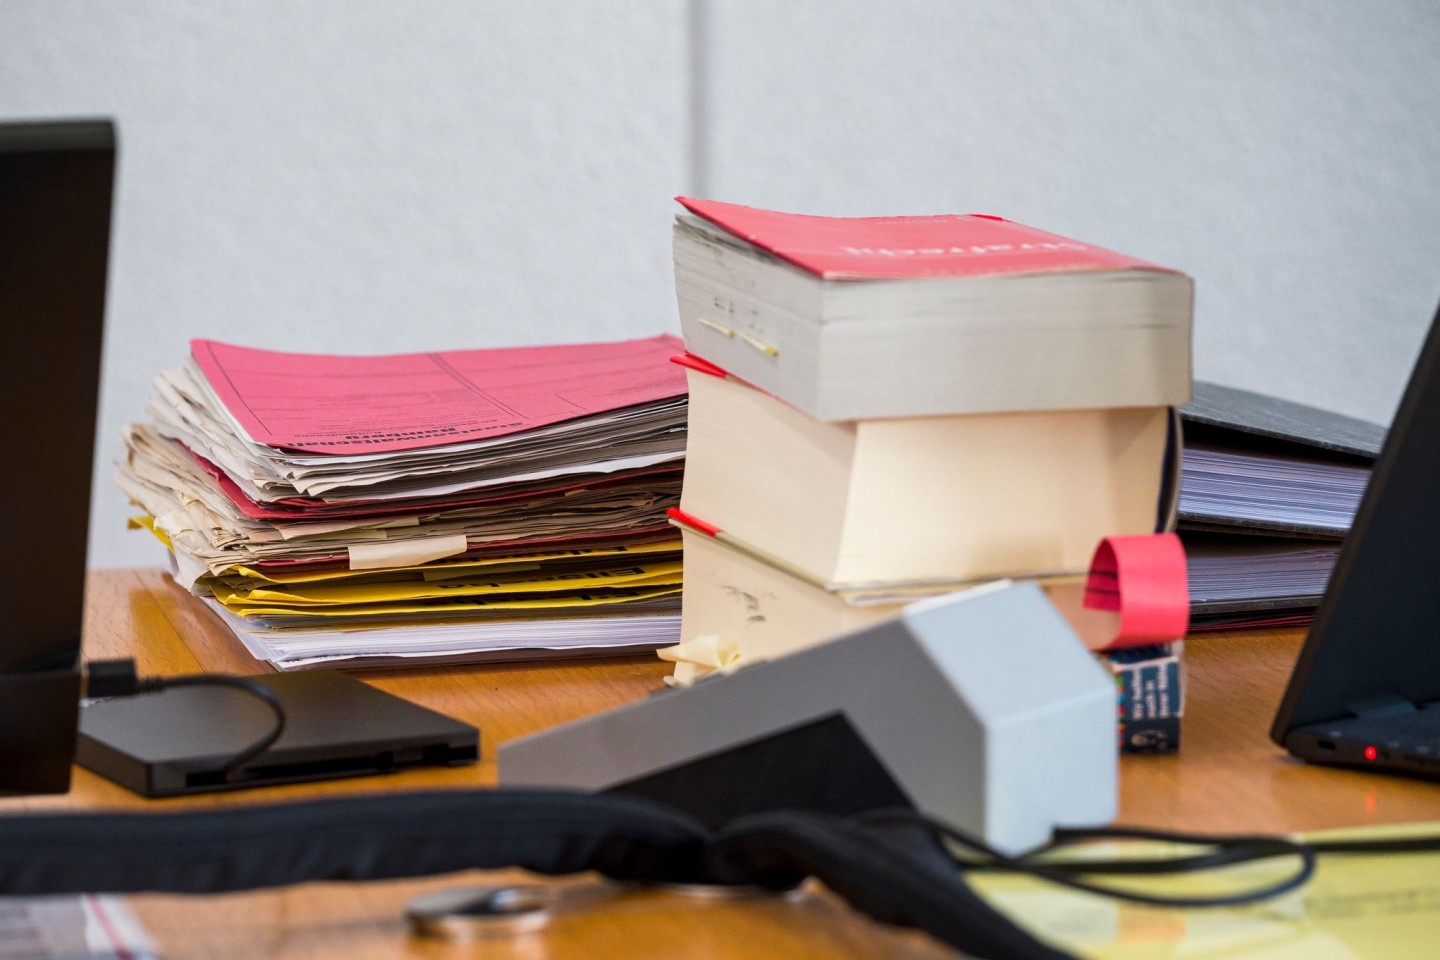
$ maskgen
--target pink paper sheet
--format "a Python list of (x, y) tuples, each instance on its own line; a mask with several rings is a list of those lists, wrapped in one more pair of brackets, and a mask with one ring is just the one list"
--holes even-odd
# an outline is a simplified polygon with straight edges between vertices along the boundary
[(648, 339), (619, 342), (372, 356), (345, 356), (287, 353), (242, 347), (206, 340), (191, 341), (192, 354), (216, 394), (252, 439), (270, 446), (305, 452), (343, 454), (384, 453), (486, 439), (686, 393), (685, 376), (668, 358), (684, 349), (678, 337), (662, 335)]

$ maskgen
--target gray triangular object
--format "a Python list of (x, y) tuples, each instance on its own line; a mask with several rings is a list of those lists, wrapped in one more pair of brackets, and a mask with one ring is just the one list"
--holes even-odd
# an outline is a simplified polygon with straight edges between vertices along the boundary
[(1056, 826), (1092, 826), (1113, 820), (1117, 801), (1116, 688), (1035, 584), (997, 584), (911, 605), (898, 618), (779, 658), (704, 679), (691, 688), (662, 691), (648, 699), (502, 744), (498, 753), (503, 786), (556, 786), (637, 793), (672, 803), (716, 825), (732, 817), (770, 808), (809, 807), (843, 813), (905, 802), (1013, 854), (1042, 845)]

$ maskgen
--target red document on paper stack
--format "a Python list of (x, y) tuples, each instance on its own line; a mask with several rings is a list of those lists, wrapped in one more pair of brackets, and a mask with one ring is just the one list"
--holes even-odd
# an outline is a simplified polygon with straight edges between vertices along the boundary
[[(686, 381), (668, 360), (680, 344), (671, 336), (624, 342), (358, 357), (286, 353), (197, 340), (185, 367), (159, 375), (149, 423), (132, 425), (118, 482), (143, 512), (136, 520), (171, 546), (180, 582), (210, 600), (252, 650), (282, 668), (334, 661), (393, 662), (402, 655), (452, 659), (480, 652), (458, 648), (455, 636), (505, 632), (508, 639), (488, 644), (489, 655), (531, 656), (559, 645), (637, 643), (644, 647), (673, 639), (679, 590), (679, 543), (663, 512), (677, 502), (685, 445)], [(332, 642), (340, 636), (370, 641), (366, 650)], [(588, 634), (581, 621), (608, 619)], [(563, 629), (547, 632), (536, 625), (560, 621)]]
[(437, 352), (380, 356), (350, 356), (285, 353), (200, 340), (191, 341), (192, 358), (216, 396), (252, 441), (284, 449), (335, 454), (390, 453), (508, 435), (556, 423), (610, 413), (621, 408), (675, 398), (685, 393), (684, 376), (676, 376), (665, 363), (679, 344), (675, 337), (663, 335), (640, 341)]

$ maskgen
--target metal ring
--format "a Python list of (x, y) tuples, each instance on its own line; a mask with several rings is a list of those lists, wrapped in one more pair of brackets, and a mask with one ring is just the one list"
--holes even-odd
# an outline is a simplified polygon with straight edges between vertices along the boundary
[(509, 886), (505, 887), (466, 887), (439, 891), (414, 898), (406, 907), (405, 916), (414, 935), (456, 941), (511, 937), (533, 932), (546, 926), (552, 918), (553, 893), (541, 886)]
[(739, 885), (669, 882), (647, 882), (637, 885), (638, 889), (653, 890), (691, 899), (717, 901), (740, 900), (783, 896), (787, 891), (778, 891), (752, 885)]

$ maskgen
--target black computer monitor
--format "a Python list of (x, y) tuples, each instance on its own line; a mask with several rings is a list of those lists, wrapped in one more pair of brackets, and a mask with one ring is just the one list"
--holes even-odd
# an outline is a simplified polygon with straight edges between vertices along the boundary
[(1440, 777), (1440, 573), (1440, 315), (1437, 311), (1275, 720), (1271, 737), (1295, 755), (1314, 761)]
[(6, 448), (0, 474), (0, 794), (65, 792), (69, 787), (78, 713), (80, 645), (95, 426), (102, 341), (115, 158), (115, 133), (108, 120), (0, 124), (0, 350), (0, 440)]

